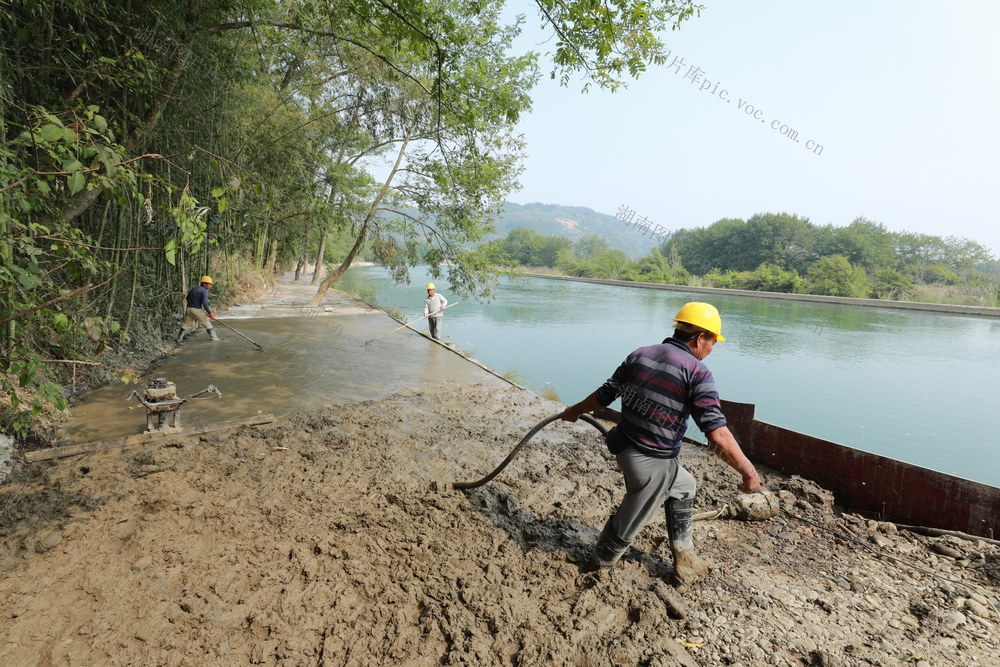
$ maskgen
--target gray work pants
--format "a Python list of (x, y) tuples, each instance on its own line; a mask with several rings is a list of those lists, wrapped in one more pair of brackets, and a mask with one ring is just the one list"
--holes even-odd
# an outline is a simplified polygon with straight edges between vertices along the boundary
[(432, 338), (436, 339), (440, 339), (440, 328), (442, 317), (435, 317), (431, 316), (433, 317), (428, 318), (429, 326), (429, 331)]
[(694, 497), (697, 487), (694, 477), (680, 464), (678, 458), (664, 459), (647, 456), (634, 447), (630, 446), (615, 456), (626, 483), (626, 493), (611, 521), (617, 535), (624, 541), (630, 543), (653, 516), (670, 499), (682, 500)]

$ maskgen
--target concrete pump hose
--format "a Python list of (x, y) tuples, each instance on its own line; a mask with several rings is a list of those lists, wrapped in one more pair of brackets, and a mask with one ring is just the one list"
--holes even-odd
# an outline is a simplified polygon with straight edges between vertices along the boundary
[[(488, 475), (479, 480), (472, 482), (455, 482), (451, 485), (456, 489), (474, 489), (491, 481), (509, 464), (532, 437), (548, 424), (560, 418), (564, 413), (560, 412), (538, 422), (520, 441), (501, 464)], [(580, 419), (589, 423), (599, 430), (603, 435), (607, 435), (607, 428), (597, 420), (588, 415), (581, 415)]]

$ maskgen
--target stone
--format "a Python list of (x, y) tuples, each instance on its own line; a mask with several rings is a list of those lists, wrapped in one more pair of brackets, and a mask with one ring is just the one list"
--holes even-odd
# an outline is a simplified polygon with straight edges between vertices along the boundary
[(34, 549), (36, 553), (43, 553), (50, 550), (59, 544), (62, 540), (62, 535), (56, 531), (45, 531), (40, 534), (38, 540), (35, 544)]
[(671, 587), (662, 582), (657, 582), (653, 590), (655, 596), (662, 601), (666, 609), (668, 616), (675, 619), (684, 619), (688, 614), (688, 608), (686, 603), (683, 598)]
[(989, 603), (986, 597), (974, 591), (971, 592), (969, 598), (983, 605), (987, 605)]
[(882, 549), (888, 549), (893, 547), (894, 545), (893, 541), (889, 539), (878, 533), (872, 533), (870, 537), (872, 542), (877, 546)]
[(883, 533), (890, 535), (894, 535), (898, 533), (898, 527), (894, 523), (890, 522), (880, 522), (878, 525), (878, 530)]
[(965, 607), (971, 614), (980, 618), (986, 619), (991, 616), (991, 610), (986, 606), (971, 598), (965, 602)]
[(937, 553), (948, 557), (957, 559), (964, 557), (961, 552), (945, 543), (936, 541), (929, 544), (929, 548)]

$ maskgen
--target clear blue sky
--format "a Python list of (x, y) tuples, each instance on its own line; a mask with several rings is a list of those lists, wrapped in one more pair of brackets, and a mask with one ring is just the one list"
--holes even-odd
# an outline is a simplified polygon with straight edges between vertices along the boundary
[[(971, 238), (1000, 255), (1000, 41), (994, 34), (1000, 22), (1000, 1), (960, 0), (944, 4), (925, 0), (823, 3), (705, 0), (702, 15), (665, 36), (679, 67), (652, 69), (615, 94), (594, 90), (582, 95), (580, 81), (562, 89), (546, 77), (535, 91), (534, 111), (521, 122), (529, 157), (514, 201), (584, 206), (613, 215), (624, 205), (668, 229), (706, 226), (723, 217), (747, 218), (758, 212), (791, 212), (816, 223), (844, 226), (861, 215), (892, 230)], [(550, 48), (534, 14), (524, 5), (529, 34), (523, 43), (543, 53)], [(700, 69), (700, 80), (685, 78), (692, 66)], [(781, 125), (796, 132), (798, 141), (782, 135)]]

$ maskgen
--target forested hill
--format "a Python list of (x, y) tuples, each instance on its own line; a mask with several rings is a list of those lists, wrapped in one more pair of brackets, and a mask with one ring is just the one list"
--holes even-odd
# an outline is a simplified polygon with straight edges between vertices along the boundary
[(496, 236), (503, 237), (516, 227), (525, 227), (545, 236), (555, 236), (576, 241), (587, 235), (597, 235), (607, 240), (609, 247), (622, 250), (632, 258), (645, 257), (657, 243), (648, 232), (644, 236), (640, 230), (631, 226), (609, 214), (600, 213), (589, 208), (554, 204), (531, 203), (522, 205), (507, 201), (503, 204), (503, 211), (496, 223)]

